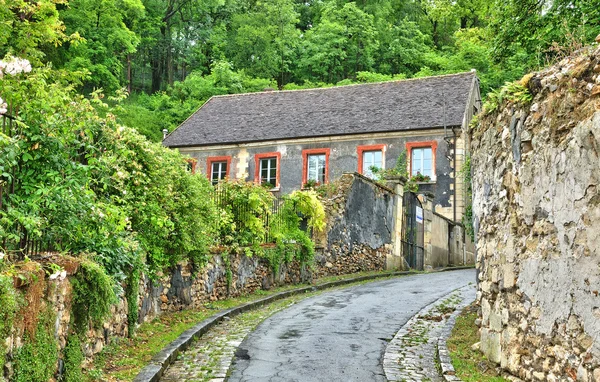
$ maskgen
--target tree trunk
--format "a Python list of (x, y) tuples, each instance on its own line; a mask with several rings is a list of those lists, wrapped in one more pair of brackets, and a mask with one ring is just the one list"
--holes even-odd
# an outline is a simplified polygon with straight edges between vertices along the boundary
[(131, 55), (129, 52), (127, 55), (127, 84), (128, 82), (127, 90), (130, 95), (132, 92), (132, 78), (131, 59)]

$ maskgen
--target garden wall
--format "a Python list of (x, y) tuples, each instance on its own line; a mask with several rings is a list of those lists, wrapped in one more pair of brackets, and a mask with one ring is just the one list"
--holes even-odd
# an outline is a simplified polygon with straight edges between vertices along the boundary
[(600, 381), (600, 85), (600, 48), (580, 51), (578, 56), (566, 59), (546, 70), (524, 78), (521, 82), (534, 99), (524, 107), (519, 102), (527, 93), (515, 86), (506, 89), (500, 98), (512, 100), (500, 104), (496, 111), (484, 117), (473, 133), (472, 150), (474, 209), (477, 227), (477, 265), (479, 272), (478, 300), (481, 307), (481, 349), (492, 360), (500, 363), (501, 367), (525, 380), (546, 381)]
[(395, 224), (395, 199), (393, 191), (376, 183), (372, 180), (357, 173), (347, 173), (342, 176), (339, 181), (335, 183), (324, 203), (327, 217), (327, 234), (317, 238), (318, 250), (315, 260), (317, 266), (314, 270), (315, 278), (330, 275), (346, 274), (364, 271), (384, 270), (392, 267), (389, 260), (393, 255), (393, 243)]

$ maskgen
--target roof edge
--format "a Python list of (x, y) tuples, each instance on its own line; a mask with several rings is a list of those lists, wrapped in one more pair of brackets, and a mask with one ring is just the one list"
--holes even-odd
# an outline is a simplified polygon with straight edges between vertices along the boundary
[[(444, 125), (437, 126), (423, 127), (399, 130), (376, 131), (356, 133), (340, 134), (311, 135), (286, 138), (281, 138), (265, 140), (261, 139), (242, 141), (234, 141), (214, 143), (204, 144), (193, 144), (166, 146), (165, 147), (174, 149), (178, 148), (199, 147), (205, 147), (227, 145), (238, 145), (262, 142), (279, 141), (291, 141), (310, 138), (337, 137), (349, 137), (354, 135), (373, 134), (382, 133), (380, 134), (390, 133), (394, 133), (410, 131), (417, 131), (428, 130), (443, 129)], [(461, 124), (451, 124), (446, 127), (461, 127)]]
[(161, 142), (164, 145), (162, 146), (171, 147), (164, 144), (165, 141), (175, 132), (183, 125), (189, 120), (197, 113), (216, 96), (211, 96), (192, 113), (183, 121), (172, 131), (166, 136), (165, 136)]
[[(230, 94), (214, 95), (209, 99), (212, 99), (248, 96), (262, 94), (276, 94), (292, 92), (302, 92), (319, 90), (326, 91), (332, 89), (336, 89), (350, 87), (363, 86), (376, 85), (414, 81), (421, 81), (440, 78), (471, 75), (477, 77), (477, 73), (471, 70), (471, 71), (431, 76), (415, 78), (410, 78), (386, 81), (341, 85), (337, 86), (335, 85), (327, 87), (316, 88), (296, 89), (250, 92)], [(195, 111), (192, 115), (196, 113)]]

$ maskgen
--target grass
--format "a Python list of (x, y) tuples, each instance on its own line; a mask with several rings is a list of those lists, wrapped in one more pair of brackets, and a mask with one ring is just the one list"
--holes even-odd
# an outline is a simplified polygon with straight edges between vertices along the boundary
[[(196, 324), (213, 315), (220, 310), (226, 309), (262, 298), (280, 292), (300, 287), (303, 285), (287, 285), (266, 291), (259, 290), (252, 294), (209, 303), (198, 309), (192, 309), (175, 312), (164, 313), (150, 322), (142, 324), (137, 330), (135, 337), (130, 339), (124, 338), (117, 339), (96, 356), (92, 367), (86, 371), (88, 381), (131, 381), (139, 372), (142, 368), (148, 364), (152, 357), (185, 331)], [(317, 280), (316, 284), (320, 284), (345, 279), (377, 274), (386, 274), (392, 272), (362, 272), (349, 275), (333, 276), (325, 277)]]
[(455, 326), (447, 343), (453, 365), (456, 371), (456, 375), (465, 382), (499, 382), (508, 381), (496, 373), (497, 365), (489, 360), (478, 350), (474, 350), (470, 347), (479, 341), (478, 327), (474, 324), (477, 317), (477, 310), (474, 305), (470, 305), (457, 317)]

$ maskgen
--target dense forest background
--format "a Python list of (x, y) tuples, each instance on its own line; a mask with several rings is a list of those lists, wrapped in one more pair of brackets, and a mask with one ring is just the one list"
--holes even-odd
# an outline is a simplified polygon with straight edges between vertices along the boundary
[(113, 110), (120, 122), (135, 128), (154, 141), (160, 141), (163, 128), (172, 130), (212, 95), (257, 91), (267, 88), (292, 89), (389, 80), (477, 70), (484, 93), (564, 55), (593, 40), (600, 31), (600, 0), (369, 0), (189, 0), (0, 0), (0, 57), (8, 54), (29, 59), (34, 66), (48, 66), (71, 74), (79, 92), (86, 95), (100, 88), (112, 100), (120, 99)]

